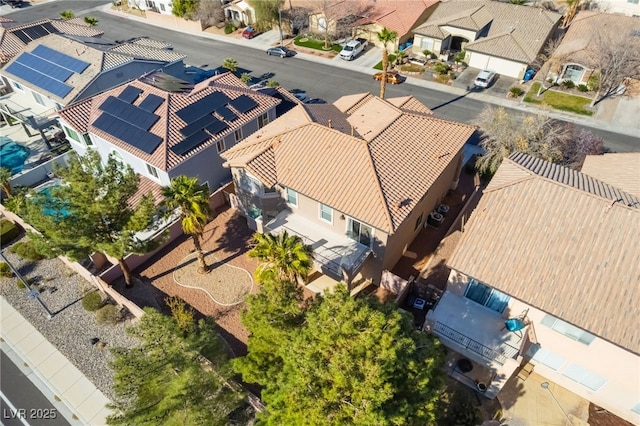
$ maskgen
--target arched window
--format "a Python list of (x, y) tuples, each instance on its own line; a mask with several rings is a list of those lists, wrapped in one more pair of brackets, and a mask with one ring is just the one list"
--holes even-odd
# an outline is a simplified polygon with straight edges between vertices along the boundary
[(576, 64), (568, 64), (565, 68), (562, 80), (570, 80), (576, 83), (581, 83), (585, 70), (585, 68), (580, 65)]

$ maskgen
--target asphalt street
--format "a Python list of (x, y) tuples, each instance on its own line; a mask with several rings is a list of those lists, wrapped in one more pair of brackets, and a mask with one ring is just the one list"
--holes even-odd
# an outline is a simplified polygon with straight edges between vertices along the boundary
[(71, 426), (67, 421), (31, 381), (28, 377), (24, 375), (14, 363), (4, 352), (0, 350), (0, 424), (7, 426)]
[[(363, 73), (297, 58), (282, 59), (278, 57), (269, 56), (254, 48), (240, 46), (189, 34), (174, 31), (125, 19), (98, 11), (105, 1), (79, 0), (52, 1), (13, 12), (9, 16), (18, 22), (27, 23), (38, 19), (59, 17), (60, 11), (69, 9), (74, 11), (77, 16), (92, 16), (98, 19), (100, 28), (106, 32), (103, 38), (114, 41), (141, 36), (146, 36), (171, 43), (176, 51), (187, 54), (186, 63), (204, 68), (217, 68), (227, 56), (238, 60), (239, 67), (255, 76), (267, 76), (289, 89), (300, 89), (306, 91), (310, 97), (319, 98), (332, 102), (345, 94), (368, 92), (375, 93), (379, 92), (379, 84)], [(476, 116), (486, 104), (481, 101), (437, 90), (431, 90), (409, 84), (387, 85), (387, 97), (413, 95), (433, 110), (436, 116), (446, 119), (468, 123), (472, 123)], [(606, 148), (613, 152), (623, 152), (640, 151), (640, 138), (611, 132), (600, 129), (576, 125), (577, 129), (586, 128), (604, 138)]]

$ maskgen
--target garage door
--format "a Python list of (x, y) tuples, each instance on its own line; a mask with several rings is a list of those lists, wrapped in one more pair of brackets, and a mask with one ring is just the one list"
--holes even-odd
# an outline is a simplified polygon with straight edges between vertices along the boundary
[(469, 66), (481, 69), (491, 69), (502, 75), (522, 79), (527, 67), (525, 63), (524, 64), (503, 59), (489, 56), (488, 55), (474, 52), (470, 52)]

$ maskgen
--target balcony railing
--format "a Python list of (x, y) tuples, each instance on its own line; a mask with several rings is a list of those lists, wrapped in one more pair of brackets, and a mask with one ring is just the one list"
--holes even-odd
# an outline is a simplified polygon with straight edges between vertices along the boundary
[(10, 96), (8, 95), (0, 100), (0, 110), (1, 110), (8, 115), (22, 122), (31, 126), (32, 128), (37, 129), (49, 125), (54, 119), (50, 118), (49, 115), (55, 112), (55, 108), (51, 108), (45, 112), (35, 115), (33, 114), (31, 109), (22, 107), (7, 98)]
[(432, 331), (439, 335), (459, 344), (468, 350), (477, 354), (490, 361), (494, 361), (502, 365), (509, 359), (516, 358), (519, 352), (519, 349), (506, 343), (500, 344), (501, 353), (493, 349), (488, 347), (477, 341), (441, 323), (436, 321), (433, 327)]

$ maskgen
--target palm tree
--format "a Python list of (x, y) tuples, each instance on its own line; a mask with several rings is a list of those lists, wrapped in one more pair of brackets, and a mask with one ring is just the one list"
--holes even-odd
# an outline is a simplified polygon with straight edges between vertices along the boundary
[(84, 22), (91, 27), (93, 27), (97, 25), (99, 21), (98, 20), (97, 18), (88, 16), (84, 18)]
[(60, 16), (63, 20), (67, 20), (72, 19), (76, 16), (72, 10), (65, 10), (61, 12), (60, 11)]
[(389, 64), (388, 52), (387, 47), (388, 43), (396, 41), (397, 36), (397, 32), (388, 30), (385, 26), (381, 31), (377, 33), (378, 40), (382, 43), (383, 50), (382, 51), (382, 73), (380, 93), (380, 98), (384, 100), (385, 93), (387, 73), (387, 69)]
[(255, 276), (258, 281), (263, 282), (268, 279), (287, 280), (299, 283), (299, 279), (305, 280), (312, 267), (313, 252), (311, 246), (305, 245), (300, 237), (295, 235), (290, 235), (285, 231), (278, 235), (256, 233), (252, 236), (256, 245), (247, 253), (251, 257), (259, 259), (261, 263), (256, 270)]
[(4, 167), (0, 167), (0, 185), (8, 198), (12, 197), (12, 190), (10, 182), (12, 174), (12, 170), (8, 168)]
[(223, 59), (222, 67), (233, 73), (237, 72), (238, 67), (238, 63), (235, 59), (228, 57), (230, 58), (227, 58)]
[(567, 6), (567, 10), (566, 10), (562, 25), (564, 27), (568, 26), (571, 22), (575, 16), (581, 3), (581, 0), (564, 0), (564, 2)]
[(183, 231), (192, 236), (199, 264), (198, 273), (206, 273), (208, 269), (201, 246), (200, 241), (205, 227), (211, 217), (212, 212), (209, 203), (209, 197), (210, 193), (207, 186), (198, 184), (198, 178), (181, 175), (171, 179), (170, 186), (163, 188), (163, 194), (165, 198), (164, 204), (172, 210), (179, 208), (181, 213)]

